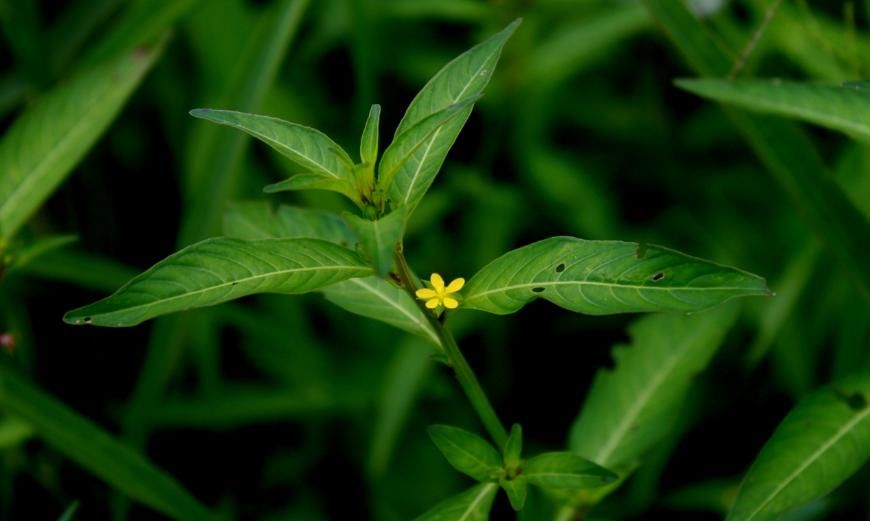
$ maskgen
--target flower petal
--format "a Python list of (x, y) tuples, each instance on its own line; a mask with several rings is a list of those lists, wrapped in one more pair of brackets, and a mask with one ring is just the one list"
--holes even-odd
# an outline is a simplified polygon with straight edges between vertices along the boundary
[(465, 278), (457, 278), (450, 282), (450, 283), (446, 288), (446, 293), (452, 293), (457, 292), (461, 290), (465, 283)]
[(432, 273), (430, 279), (430, 283), (433, 288), (439, 293), (443, 293), (445, 285), (442, 277), (437, 273)]
[(443, 303), (446, 308), (451, 309), (455, 309), (459, 306), (459, 302), (455, 299), (450, 297), (444, 297), (443, 299)]
[(438, 293), (434, 290), (429, 288), (421, 288), (416, 291), (416, 296), (420, 299), (429, 299), (437, 297)]
[(435, 309), (439, 304), (439, 300), (438, 298), (434, 298), (429, 300), (425, 303), (425, 306), (429, 309)]

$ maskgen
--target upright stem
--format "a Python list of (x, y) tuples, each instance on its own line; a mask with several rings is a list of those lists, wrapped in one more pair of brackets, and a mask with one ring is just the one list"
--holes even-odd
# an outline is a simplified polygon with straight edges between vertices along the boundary
[(453, 368), (457, 379), (484, 426), (497, 447), (502, 449), (507, 441), (508, 434), (487, 397), (476, 376), (463, 355), (450, 330), (416, 299), (415, 292), (417, 288), (402, 252), (399, 249), (396, 253), (396, 262), (399, 272), (399, 276), (403, 286), (418, 304), (441, 340), (449, 365)]

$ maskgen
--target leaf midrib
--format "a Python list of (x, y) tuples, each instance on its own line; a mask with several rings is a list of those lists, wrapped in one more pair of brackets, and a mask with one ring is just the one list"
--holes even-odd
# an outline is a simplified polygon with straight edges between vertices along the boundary
[(322, 270), (326, 269), (333, 270), (363, 270), (367, 267), (361, 266), (328, 265), (324, 266), (297, 268), (281, 270), (251, 276), (240, 279), (236, 279), (216, 285), (147, 303), (125, 308), (115, 311), (94, 315), (107, 317), (113, 315), (129, 313), (135, 310), (143, 308), (147, 309), (157, 305), (215, 290), (230, 286), (264, 278), (292, 273)]
[(756, 290), (753, 288), (724, 286), (706, 287), (692, 287), (688, 286), (674, 287), (649, 286), (625, 284), (603, 282), (587, 281), (549, 281), (547, 282), (527, 283), (501, 287), (470, 295), (466, 298), (466, 302), (492, 294), (503, 292), (515, 289), (543, 287), (565, 285), (583, 285), (613, 287), (632, 289), (667, 291), (723, 291), (746, 290)]
[[(440, 126), (433, 134), (430, 139), (422, 158), (418, 164), (414, 174), (411, 179), (403, 200), (403, 205), (407, 205), (413, 190), (413, 188), (433, 145), (444, 126)], [(462, 89), (459, 94), (452, 98), (451, 104), (455, 104), (461, 99), (465, 92), (471, 85), (485, 67), (494, 53), (486, 57), (483, 61), (481, 65), (470, 78), (471, 78)], [(500, 46), (495, 52), (500, 52)]]
[(482, 488), (480, 493), (474, 499), (469, 505), (469, 507), (457, 521), (466, 521), (469, 517), (474, 512), (477, 507), (496, 485), (493, 483), (489, 483)]
[(808, 467), (816, 461), (825, 452), (835, 444), (855, 426), (870, 414), (870, 405), (864, 411), (858, 414), (837, 431), (828, 441), (811, 454), (809, 458), (783, 480), (767, 497), (761, 504), (746, 517), (746, 521), (750, 521), (772, 501), (804, 471)]

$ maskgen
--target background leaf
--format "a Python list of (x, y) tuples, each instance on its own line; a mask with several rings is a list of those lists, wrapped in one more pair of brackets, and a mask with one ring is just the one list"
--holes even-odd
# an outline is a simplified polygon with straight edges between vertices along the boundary
[(527, 460), (523, 467), (523, 474), (530, 483), (551, 492), (562, 492), (601, 487), (606, 485), (617, 479), (616, 474), (576, 454), (567, 452), (550, 452), (537, 455)]
[(515, 312), (534, 299), (540, 297), (572, 311), (596, 315), (645, 311), (699, 311), (738, 296), (769, 295), (764, 279), (736, 269), (719, 265), (660, 247), (613, 241), (589, 241), (568, 237), (553, 237), (512, 251), (495, 260), (479, 271), (469, 282), (464, 292), (463, 307), (502, 314)]
[(834, 384), (809, 396), (795, 407), (782, 422), (768, 441), (747, 474), (727, 519), (731, 521), (758, 521), (775, 519), (784, 513), (830, 492), (854, 473), (870, 458), (870, 378), (865, 371), (864, 375), (842, 383)]
[(393, 258), (396, 247), (401, 239), (404, 232), (405, 217), (403, 211), (397, 210), (376, 220), (368, 220), (349, 213), (344, 213), (344, 218), (355, 232), (365, 253), (371, 261), (377, 275), (382, 277), (387, 275), (393, 265)]
[(804, 83), (780, 80), (741, 80), (701, 79), (680, 79), (675, 82), (677, 86), (703, 97), (749, 110), (780, 115), (801, 120), (832, 129), (841, 131), (865, 142), (870, 140), (870, 92), (842, 86)]
[(669, 433), (694, 379), (707, 365), (736, 319), (736, 306), (731, 305), (688, 316), (673, 314), (661, 314), (642, 317), (629, 327), (632, 344), (613, 348), (614, 369), (599, 369), (571, 431), (569, 444), (572, 451), (605, 467), (615, 469), (632, 465)]
[(29, 423), (37, 434), (49, 444), (130, 497), (178, 521), (211, 521), (215, 519), (210, 512), (164, 472), (155, 468), (143, 457), (119, 442), (87, 420), (81, 417), (52, 398), (33, 388), (6, 368), (0, 367), (0, 409)]
[(111, 296), (98, 302), (67, 313), (64, 320), (72, 324), (89, 324), (116, 327), (135, 325), (154, 317), (195, 307), (209, 306), (247, 295), (265, 292), (290, 293), (303, 293), (313, 291), (348, 278), (365, 276), (372, 272), (354, 252), (328, 242), (314, 239), (267, 239), (256, 241), (244, 241), (236, 239), (219, 238), (206, 240), (179, 251), (132, 280)]
[(159, 55), (163, 45), (136, 50), (84, 72), (73, 81), (61, 85), (47, 94), (35, 105), (16, 120), (0, 141), (0, 237), (8, 241), (64, 179), (106, 130), (132, 92)]

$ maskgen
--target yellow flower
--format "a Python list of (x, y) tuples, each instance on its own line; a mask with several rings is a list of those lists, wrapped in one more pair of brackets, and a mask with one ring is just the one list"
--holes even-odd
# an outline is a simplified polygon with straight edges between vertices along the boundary
[(416, 296), (422, 300), (426, 300), (425, 306), (430, 309), (434, 309), (441, 305), (449, 309), (456, 309), (459, 305), (459, 301), (448, 295), (460, 291), (464, 285), (465, 281), (462, 277), (452, 280), (449, 285), (445, 286), (443, 278), (437, 273), (433, 273), (429, 281), (431, 288), (423, 288), (416, 291)]

